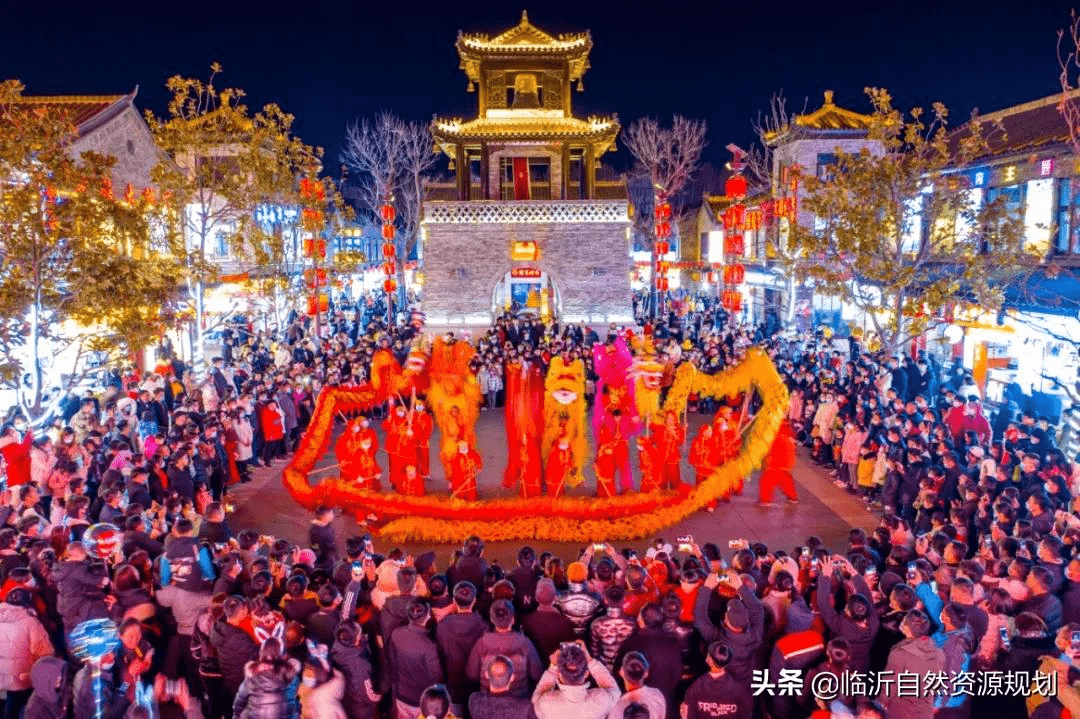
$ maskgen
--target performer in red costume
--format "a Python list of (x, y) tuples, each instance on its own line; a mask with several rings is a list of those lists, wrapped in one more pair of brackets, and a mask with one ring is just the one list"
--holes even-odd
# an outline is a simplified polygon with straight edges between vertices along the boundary
[(558, 437), (554, 443), (545, 468), (545, 477), (548, 496), (557, 497), (562, 496), (565, 492), (566, 484), (576, 470), (575, 460), (570, 445), (569, 435), (565, 432)]
[(412, 443), (404, 442), (408, 424), (407, 414), (404, 405), (398, 405), (382, 423), (382, 427), (386, 435), (386, 447), (389, 463), (389, 477), (396, 491), (404, 493), (398, 481), (404, 476), (404, 465), (415, 461), (415, 448), (411, 457), (407, 452)]
[(798, 503), (797, 492), (793, 481), (792, 472), (795, 462), (795, 443), (792, 429), (786, 419), (780, 426), (771, 448), (764, 461), (760, 482), (759, 502), (764, 505), (772, 504), (774, 489), (778, 489), (786, 496), (788, 503)]
[(695, 483), (699, 485), (708, 478), (711, 470), (709, 459), (714, 439), (712, 424), (703, 424), (691, 444), (689, 461), (695, 472)]
[(606, 438), (602, 436), (598, 443), (597, 454), (594, 464), (594, 468), (597, 478), (597, 491), (596, 496), (601, 499), (618, 495), (615, 478), (618, 471), (618, 463), (615, 457), (615, 450), (614, 443), (610, 437)]
[[(713, 467), (720, 466), (737, 456), (741, 448), (741, 436), (738, 424), (737, 416), (730, 405), (722, 405), (713, 420), (714, 450), (710, 459)], [(724, 493), (722, 500), (729, 501), (731, 493), (741, 495), (745, 478), (739, 477), (730, 491)]]
[(478, 499), (477, 486), (477, 477), (483, 465), (481, 456), (465, 441), (458, 441), (458, 450), (450, 460), (450, 474), (449, 479), (452, 498), (476, 501)]
[(677, 490), (681, 485), (681, 455), (682, 445), (685, 439), (685, 430), (679, 420), (677, 413), (669, 410), (664, 414), (664, 425), (654, 424), (654, 431), (658, 453), (660, 480), (660, 488), (668, 490)]
[(421, 478), (426, 479), (430, 477), (430, 440), (433, 430), (433, 423), (431, 415), (427, 413), (423, 402), (416, 401), (413, 407), (412, 425), (415, 436), (417, 457), (416, 462), (417, 470)]
[(404, 469), (404, 475), (401, 481), (401, 485), (403, 489), (402, 493), (408, 496), (426, 496), (426, 491), (423, 478), (419, 473), (417, 466), (413, 464), (407, 464)]
[(639, 463), (642, 477), (640, 488), (641, 493), (650, 493), (660, 490), (662, 475), (662, 457), (658, 441), (658, 433), (652, 431), (647, 435), (637, 439)]
[[(391, 481), (401, 494), (412, 495), (415, 487), (411, 487), (408, 478), (407, 468), (412, 467), (415, 473), (417, 469), (417, 440), (415, 432), (407, 421), (399, 426), (399, 431), (397, 435), (397, 446), (398, 458), (391, 472)], [(421, 476), (420, 484), (421, 494), (423, 493), (423, 481)]]
[(335, 444), (335, 455), (339, 463), (340, 475), (343, 480), (351, 482), (357, 479), (359, 470), (356, 459), (361, 452), (360, 447), (360, 426), (358, 420), (353, 420), (348, 425)]
[(516, 457), (513, 458), (514, 474), (504, 478), (504, 485), (508, 488), (513, 487), (514, 483), (519, 484), (521, 496), (526, 499), (537, 497), (543, 494), (542, 482), (543, 478), (542, 460), (539, 446), (535, 438), (522, 434), (516, 450)]

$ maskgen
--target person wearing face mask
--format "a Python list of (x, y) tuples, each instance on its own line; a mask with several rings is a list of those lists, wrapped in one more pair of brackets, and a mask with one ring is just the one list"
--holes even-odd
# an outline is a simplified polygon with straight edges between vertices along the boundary
[(814, 415), (813, 423), (818, 431), (818, 435), (824, 444), (828, 445), (832, 443), (833, 437), (833, 431), (838, 411), (838, 407), (834, 401), (833, 395), (831, 391), (823, 391), (821, 401)]
[(415, 435), (416, 453), (416, 465), (420, 477), (425, 480), (430, 478), (430, 441), (433, 431), (433, 421), (431, 415), (426, 412), (425, 405), (417, 400), (413, 407), (413, 417), (412, 428)]
[[(407, 435), (411, 424), (405, 407), (399, 404), (392, 410), (390, 414), (382, 423), (382, 427), (386, 435), (386, 448), (389, 464), (389, 479), (399, 493), (403, 491), (400, 485), (400, 481), (404, 473), (404, 466), (413, 459), (409, 457), (409, 449), (412, 443)], [(415, 448), (412, 453), (415, 457)]]
[(31, 479), (31, 460), (30, 453), (33, 440), (33, 435), (25, 418), (21, 416), (17, 416), (12, 424), (6, 427), (0, 435), (0, 453), (5, 461), (7, 468), (7, 485), (12, 487), (28, 483)]
[(53, 656), (54, 651), (46, 630), (32, 610), (32, 594), (27, 588), (17, 587), (10, 590), (0, 608), (0, 687), (6, 691), (4, 717), (17, 718), (32, 694), (31, 671), (37, 659)]
[[(120, 690), (116, 683), (115, 674), (112, 670), (115, 664), (115, 653), (111, 651), (102, 656), (100, 667), (100, 682), (95, 682), (94, 669), (90, 663), (85, 664), (75, 676), (73, 688), (74, 696), (73, 709), (74, 719), (121, 719), (126, 713), (131, 704), (126, 692)], [(99, 698), (95, 689), (100, 686), (100, 700), (101, 714), (97, 712)]]
[(478, 500), (477, 485), (477, 479), (479, 472), (483, 467), (483, 461), (478, 452), (463, 440), (458, 442), (458, 450), (450, 460), (450, 474), (449, 478), (451, 494), (452, 497), (468, 500)]

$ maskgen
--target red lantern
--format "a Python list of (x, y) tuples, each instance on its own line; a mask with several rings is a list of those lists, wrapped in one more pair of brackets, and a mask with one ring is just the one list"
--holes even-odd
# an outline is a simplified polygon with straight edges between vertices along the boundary
[(385, 259), (392, 260), (396, 255), (396, 250), (395, 246), (391, 243), (387, 243), (382, 246), (382, 254)]
[(302, 244), (304, 257), (311, 257), (314, 252), (314, 239), (304, 239)]
[(396, 212), (394, 206), (388, 203), (381, 206), (381, 217), (384, 223), (393, 223), (396, 216)]
[(658, 280), (658, 290), (666, 292), (669, 288), (669, 282), (668, 278), (664, 277)]
[(734, 285), (741, 284), (745, 278), (745, 269), (743, 265), (739, 264), (733, 264), (725, 267), (723, 274), (725, 284)]
[(711, 271), (709, 271), (706, 276), (707, 278), (707, 282), (712, 283), (715, 281), (714, 277), (714, 273)]
[(725, 239), (724, 245), (726, 254), (732, 256), (736, 256), (744, 254), (745, 248), (743, 236), (740, 233), (735, 235), (731, 235)]
[(665, 220), (666, 221), (661, 221), (656, 224), (656, 235), (658, 239), (665, 239), (671, 236), (671, 223)]
[(663, 202), (656, 206), (655, 211), (655, 217), (659, 220), (670, 220), (672, 213), (671, 204)]
[(724, 308), (731, 312), (739, 312), (741, 309), (741, 303), (742, 299), (741, 295), (738, 291), (729, 289), (724, 291), (721, 296), (721, 303)]
[(319, 268), (315, 270), (315, 277), (317, 286), (327, 286), (327, 270), (324, 268)]
[(313, 296), (309, 296), (307, 299), (307, 314), (311, 316), (318, 314), (318, 308), (317, 299)]
[(324, 312), (328, 311), (328, 307), (329, 299), (328, 295), (324, 294), (320, 294), (318, 297), (318, 306), (320, 312)]
[(740, 175), (733, 175), (725, 181), (725, 194), (730, 197), (738, 199), (746, 196), (748, 189), (747, 179)]
[(395, 281), (391, 279), (388, 279), (384, 281), (383, 285), (385, 292), (389, 294), (395, 292), (397, 285)]
[(395, 227), (391, 224), (384, 224), (382, 228), (382, 236), (384, 240), (389, 241), (393, 240), (395, 236)]
[(314, 257), (318, 259), (324, 259), (326, 256), (326, 240), (319, 239), (314, 242)]
[(665, 241), (660, 241), (656, 243), (656, 253), (659, 255), (666, 255), (669, 251), (669, 243)]
[(384, 273), (387, 277), (392, 277), (395, 273), (395, 267), (393, 263), (387, 263), (383, 264), (382, 268)]

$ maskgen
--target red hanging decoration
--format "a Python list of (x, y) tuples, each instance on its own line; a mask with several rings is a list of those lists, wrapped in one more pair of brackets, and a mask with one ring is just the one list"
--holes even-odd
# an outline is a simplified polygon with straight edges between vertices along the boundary
[(384, 273), (388, 277), (392, 277), (395, 273), (395, 267), (393, 263), (388, 262), (383, 264), (382, 268)]
[(670, 204), (666, 202), (660, 202), (655, 209), (655, 216), (658, 221), (666, 220), (670, 220), (672, 216), (672, 209)]
[(738, 263), (729, 265), (724, 268), (723, 275), (725, 284), (732, 285), (737, 285), (743, 283), (745, 276), (745, 269), (743, 265)]
[(314, 241), (314, 257), (317, 259), (325, 259), (326, 255), (326, 240), (319, 239)]
[(302, 252), (304, 257), (311, 257), (314, 253), (314, 239), (309, 238), (302, 241)]
[(656, 226), (656, 234), (657, 238), (662, 240), (671, 236), (671, 223), (665, 220), (657, 223)]
[(390, 279), (384, 280), (383, 287), (385, 292), (389, 294), (394, 292), (397, 286), (396, 281)]
[(391, 224), (384, 224), (382, 228), (382, 236), (384, 240), (389, 241), (393, 240), (395, 236), (395, 227)]
[(746, 196), (748, 189), (748, 184), (746, 178), (740, 175), (733, 175), (725, 181), (725, 194), (729, 197), (740, 199)]
[(327, 294), (320, 294), (318, 297), (318, 306), (320, 312), (324, 312), (328, 311), (329, 305), (329, 298)]
[(313, 296), (309, 296), (307, 299), (307, 314), (311, 316), (318, 314), (318, 305), (317, 298)]
[(741, 311), (742, 305), (742, 298), (741, 293), (735, 290), (728, 289), (723, 291), (721, 298), (722, 306), (730, 312), (737, 312)]
[(382, 246), (382, 254), (384, 258), (390, 260), (395, 258), (396, 254), (396, 250), (395, 246), (391, 243), (387, 243)]
[(384, 223), (394, 223), (396, 216), (396, 210), (392, 204), (386, 203), (381, 208), (381, 217)]
[(726, 254), (730, 256), (736, 256), (743, 255), (745, 251), (744, 239), (741, 234), (727, 236), (724, 245)]
[(666, 255), (669, 251), (669, 243), (665, 241), (660, 241), (656, 243), (656, 253), (659, 255)]

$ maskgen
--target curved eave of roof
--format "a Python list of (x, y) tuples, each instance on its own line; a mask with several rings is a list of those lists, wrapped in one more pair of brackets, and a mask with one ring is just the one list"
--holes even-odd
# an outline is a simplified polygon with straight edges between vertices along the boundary
[(621, 127), (616, 117), (610, 117), (593, 120), (563, 119), (557, 122), (545, 123), (533, 121), (525, 122), (502, 121), (498, 123), (490, 123), (477, 120), (462, 122), (456, 119), (436, 118), (432, 121), (431, 130), (435, 137), (454, 142), (488, 139), (513, 140), (541, 140), (547, 138), (560, 139), (577, 138), (594, 141), (609, 137), (613, 140)]

